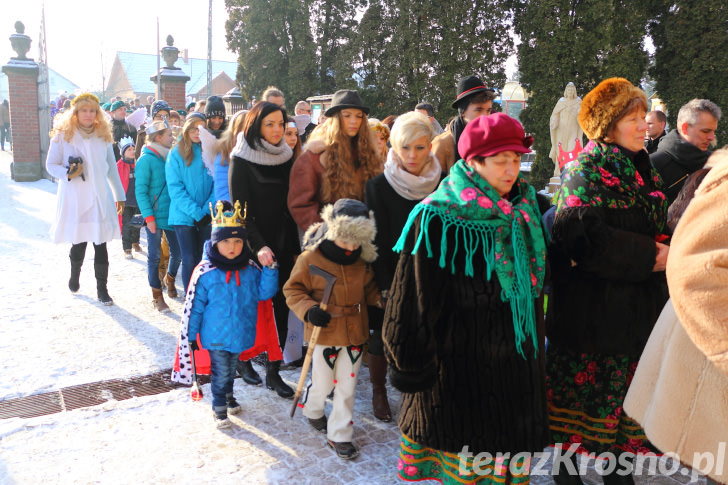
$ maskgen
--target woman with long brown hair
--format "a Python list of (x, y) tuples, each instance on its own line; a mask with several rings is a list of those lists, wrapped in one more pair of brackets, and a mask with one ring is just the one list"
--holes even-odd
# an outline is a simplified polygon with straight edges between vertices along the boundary
[(288, 196), (288, 207), (299, 228), (304, 232), (311, 224), (321, 221), (320, 212), (324, 205), (334, 202), (342, 198), (349, 198), (363, 201), (365, 197), (365, 183), (382, 172), (382, 162), (375, 139), (368, 126), (367, 117), (370, 109), (363, 104), (358, 92), (349, 90), (338, 90), (333, 97), (332, 104), (325, 112), (327, 120), (321, 130), (314, 130), (306, 146), (307, 150), (295, 161), (291, 171), (291, 181)]
[(121, 237), (117, 215), (123, 211), (125, 195), (117, 169), (112, 144), (113, 140), (110, 125), (100, 107), (98, 98), (89, 92), (76, 97), (72, 103), (72, 108), (59, 118), (50, 134), (51, 140), (46, 163), (46, 170), (58, 180), (58, 192), (56, 217), (50, 232), (55, 243), (70, 242), (71, 277), (68, 284), (71, 291), (75, 293), (79, 290), (79, 278), (88, 240), (93, 242), (95, 251), (94, 266), (97, 283), (97, 298), (105, 305), (112, 305), (113, 301), (107, 292), (108, 262), (107, 241)]
[(201, 259), (204, 242), (210, 237), (211, 227), (209, 203), (214, 203), (213, 179), (202, 159), (202, 150), (200, 142), (199, 127), (205, 124), (204, 114), (194, 112), (185, 121), (179, 141), (169, 153), (166, 168), (166, 180), (171, 201), (168, 222), (175, 230), (182, 255), (181, 271), (185, 292), (194, 269)]

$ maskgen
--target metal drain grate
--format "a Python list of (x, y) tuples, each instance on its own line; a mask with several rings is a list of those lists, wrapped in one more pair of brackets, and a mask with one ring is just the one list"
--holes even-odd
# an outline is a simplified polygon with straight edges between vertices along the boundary
[[(84, 407), (89, 407), (104, 403), (112, 399), (119, 401), (136, 397), (160, 394), (182, 386), (179, 384), (171, 382), (169, 378), (171, 369), (144, 376), (103, 381), (64, 388), (57, 391), (12, 399), (0, 402), (0, 419), (6, 419), (15, 417), (28, 418), (58, 413)], [(198, 379), (201, 385), (209, 382), (209, 376), (199, 375)]]

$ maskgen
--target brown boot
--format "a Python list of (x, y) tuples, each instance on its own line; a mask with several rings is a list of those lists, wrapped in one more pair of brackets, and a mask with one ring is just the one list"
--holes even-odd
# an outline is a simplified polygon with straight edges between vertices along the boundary
[(385, 357), (369, 353), (368, 358), (368, 362), (370, 374), (370, 380), (372, 384), (372, 397), (373, 413), (376, 418), (384, 422), (388, 422), (392, 420), (392, 415), (387, 398), (386, 384), (387, 363)]
[(175, 277), (167, 273), (164, 278), (163, 282), (167, 289), (167, 293), (168, 297), (173, 298), (173, 299), (179, 297), (175, 285)]
[(163, 297), (162, 290), (160, 289), (152, 288), (153, 300), (153, 305), (158, 311), (162, 313), (167, 312), (170, 310)]

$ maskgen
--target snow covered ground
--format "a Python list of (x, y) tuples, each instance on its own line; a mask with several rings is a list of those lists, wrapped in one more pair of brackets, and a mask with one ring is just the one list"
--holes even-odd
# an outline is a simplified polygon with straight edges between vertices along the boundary
[[(367, 367), (362, 367), (355, 411), (355, 443), (362, 454), (353, 462), (344, 462), (325, 446), (324, 436), (312, 430), (299, 412), (292, 421), (288, 416), (291, 401), (280, 399), (271, 391), (235, 380), (235, 393), (244, 410), (232, 418), (234, 428), (224, 431), (215, 429), (210, 409), (210, 384), (203, 386), (204, 401), (192, 402), (187, 388), (179, 388), (162, 394), (119, 401), (111, 399), (104, 404), (35, 418), (0, 420), (0, 484), (89, 484), (162, 484), (305, 483), (395, 484), (399, 437), (396, 422), (382, 423), (372, 417)], [(55, 184), (46, 180), (20, 184), (10, 180), (11, 155), (0, 151), (0, 251), (3, 267), (0, 288), (0, 350), (3, 360), (0, 401), (97, 381), (145, 375), (172, 367), (182, 301), (168, 301), (173, 312), (162, 315), (153, 310), (146, 275), (146, 255), (137, 253), (132, 261), (124, 260), (119, 239), (109, 244), (110, 268), (109, 291), (116, 304), (106, 308), (96, 301), (91, 246), (81, 274), (81, 290), (73, 296), (66, 287), (69, 274), (68, 245), (52, 245), (47, 234), (55, 212)], [(638, 483), (676, 483), (671, 477), (639, 477)], [(283, 378), (295, 386), (299, 371), (282, 371)], [(390, 401), (397, 413), (401, 395), (390, 389)], [(532, 484), (554, 483), (549, 477), (533, 477)], [(587, 483), (602, 483), (592, 472)]]

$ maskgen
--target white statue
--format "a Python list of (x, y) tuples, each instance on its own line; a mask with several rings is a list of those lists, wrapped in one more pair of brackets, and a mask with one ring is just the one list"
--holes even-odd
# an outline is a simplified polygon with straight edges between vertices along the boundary
[(564, 95), (556, 104), (550, 118), (550, 130), (552, 147), (549, 156), (555, 163), (554, 177), (559, 177), (561, 172), (558, 159), (559, 155), (559, 143), (563, 152), (568, 152), (575, 149), (577, 142), (581, 145), (582, 141), (583, 131), (579, 125), (577, 119), (582, 100), (576, 94), (576, 89), (573, 83), (569, 82), (564, 91)]

